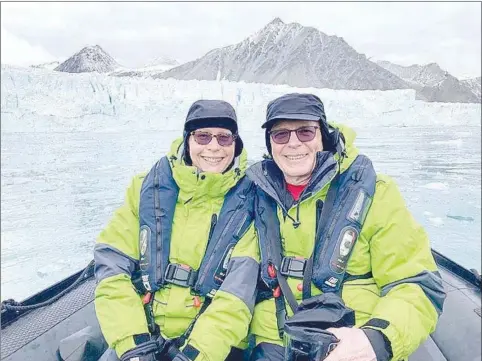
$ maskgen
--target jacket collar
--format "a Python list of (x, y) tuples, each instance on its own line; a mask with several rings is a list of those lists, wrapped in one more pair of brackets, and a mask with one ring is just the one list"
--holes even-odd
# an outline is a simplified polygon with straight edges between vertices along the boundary
[[(285, 213), (293, 206), (295, 202), (287, 190), (283, 174), (280, 169), (272, 159), (268, 159), (257, 163), (251, 166), (246, 172), (247, 176), (261, 188), (266, 193), (278, 203)], [(334, 177), (338, 171), (338, 164), (335, 160), (331, 152), (323, 151), (316, 154), (316, 163), (310, 180), (307, 186), (303, 192), (298, 203), (300, 203), (304, 200), (315, 194), (327, 185)]]

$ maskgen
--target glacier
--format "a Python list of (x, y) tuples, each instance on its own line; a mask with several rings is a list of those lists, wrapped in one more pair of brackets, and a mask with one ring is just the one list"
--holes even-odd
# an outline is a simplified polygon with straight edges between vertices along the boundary
[(1, 90), (2, 132), (41, 131), (126, 131), (134, 128), (141, 130), (179, 129), (190, 105), (195, 100), (205, 98), (215, 98), (229, 101), (237, 109), (241, 129), (254, 129), (262, 122), (267, 103), (276, 97), (289, 92), (310, 92), (317, 95), (323, 100), (329, 121), (342, 122), (354, 127), (444, 125), (454, 126), (481, 125), (481, 104), (443, 103), (428, 103), (416, 100), (414, 90), (372, 91), (360, 91), (307, 88), (301, 89), (287, 86), (223, 81), (202, 81), (194, 80), (182, 81), (171, 79), (118, 78), (96, 73), (74, 74), (55, 72), (44, 69), (27, 69), (1, 65)]
[(466, 266), (480, 269), (481, 231), (481, 105), (476, 104), (427, 103), (415, 99), (415, 90), (377, 91), (357, 91), (318, 89), (299, 89), (281, 85), (249, 84), (224, 81), (182, 81), (171, 79), (161, 80), (111, 76), (95, 73), (70, 74), (43, 69), (1, 66), (1, 243), (2, 299), (10, 298), (23, 299), (82, 268), (91, 259), (94, 241), (117, 207), (122, 204), (125, 190), (134, 174), (148, 170), (157, 159), (167, 151), (173, 138), (180, 136), (186, 113), (192, 102), (201, 98), (219, 98), (231, 102), (238, 112), (241, 135), (248, 151), (250, 163), (260, 159), (264, 151), (264, 135), (260, 128), (268, 101), (287, 92), (311, 92), (317, 94), (324, 102), (329, 121), (345, 123), (357, 130), (357, 146), (374, 161), (376, 170), (391, 175), (397, 182), (413, 215), (427, 230), (434, 248)]

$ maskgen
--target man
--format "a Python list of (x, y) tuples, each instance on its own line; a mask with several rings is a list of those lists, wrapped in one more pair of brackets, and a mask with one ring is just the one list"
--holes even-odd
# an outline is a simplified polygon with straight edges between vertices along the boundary
[(96, 276), (98, 283), (95, 295), (96, 313), (106, 341), (122, 361), (147, 361), (175, 359), (181, 361), (234, 361), (242, 358), (242, 351), (237, 347), (246, 336), (254, 307), (256, 280), (259, 268), (258, 244), (252, 224), (253, 184), (244, 175), (247, 164), (247, 156), (238, 133), (236, 114), (231, 105), (220, 100), (201, 100), (194, 103), (189, 110), (184, 128), (183, 138), (174, 141), (169, 154), (158, 161), (147, 175), (143, 174), (135, 177), (127, 191), (124, 205), (118, 209), (110, 222), (100, 235), (95, 248)]
[[(251, 327), (257, 341), (251, 360), (279, 360), (283, 358), (283, 324), (296, 309), (299, 301), (309, 302), (313, 297), (322, 294), (338, 295), (346, 307), (355, 311), (354, 324), (328, 329), (339, 342), (326, 359), (328, 361), (378, 361), (406, 359), (434, 330), (443, 305), (445, 295), (426, 233), (410, 214), (394, 181), (386, 175), (376, 174), (368, 158), (360, 154), (353, 143), (356, 133), (347, 127), (327, 124), (323, 104), (317, 96), (309, 94), (288, 94), (269, 102), (265, 124), (267, 150), (272, 158), (253, 165), (246, 173), (257, 185), (257, 216), (255, 220), (261, 248), (261, 285)], [(285, 299), (294, 310), (285, 307)]]

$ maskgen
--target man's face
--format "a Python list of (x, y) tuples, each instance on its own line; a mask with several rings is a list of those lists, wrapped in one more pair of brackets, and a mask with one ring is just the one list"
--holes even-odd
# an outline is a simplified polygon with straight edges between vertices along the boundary
[[(230, 130), (222, 128), (202, 128), (195, 131), (189, 138), (189, 146), (190, 156), (192, 160), (192, 164), (203, 172), (220, 173), (224, 172), (232, 162), (234, 158), (235, 148), (235, 142), (232, 138), (233, 136)], [(232, 141), (231, 144), (227, 145), (230, 141)], [(220, 145), (219, 142), (224, 145)]]
[[(286, 181), (291, 184), (306, 184), (310, 178), (316, 162), (316, 153), (323, 150), (322, 138), (319, 126), (319, 122), (313, 121), (289, 120), (284, 120), (276, 123), (270, 130), (270, 139), (272, 150), (272, 155), (274, 160), (283, 173)], [(292, 131), (296, 130), (298, 131), (289, 133), (289, 141), (286, 142), (287, 138), (287, 131)]]

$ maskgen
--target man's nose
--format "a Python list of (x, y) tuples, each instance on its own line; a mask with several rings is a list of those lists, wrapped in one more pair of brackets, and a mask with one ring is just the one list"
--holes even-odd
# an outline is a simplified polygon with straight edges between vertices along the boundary
[(296, 131), (292, 131), (290, 134), (289, 143), (288, 141), (288, 146), (293, 147), (297, 147), (301, 145), (302, 143), (298, 138)]

